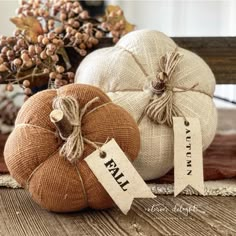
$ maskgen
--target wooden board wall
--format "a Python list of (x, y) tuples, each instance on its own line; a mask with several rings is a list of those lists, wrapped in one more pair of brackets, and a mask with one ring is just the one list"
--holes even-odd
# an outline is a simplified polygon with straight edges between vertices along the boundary
[(211, 68), (215, 75), (217, 84), (236, 84), (236, 37), (174, 37), (173, 39), (179, 46), (187, 49), (192, 51), (196, 53), (204, 59)]

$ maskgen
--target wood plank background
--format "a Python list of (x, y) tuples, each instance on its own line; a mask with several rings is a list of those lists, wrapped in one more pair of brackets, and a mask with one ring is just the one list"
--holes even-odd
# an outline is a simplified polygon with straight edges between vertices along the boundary
[[(14, 190), (12, 189), (0, 188), (0, 236), (29, 236), (33, 235), (42, 236), (56, 235), (61, 236), (73, 235), (114, 236), (130, 235), (139, 236), (177, 235), (182, 236), (205, 236), (236, 235), (236, 202), (234, 197), (210, 197), (188, 196), (182, 196), (174, 198), (173, 196), (159, 196), (155, 199), (140, 199), (135, 201), (130, 212), (125, 216), (116, 208), (100, 211), (86, 210), (82, 212), (63, 214), (55, 214), (42, 209), (32, 201), (28, 193), (22, 189)], [(180, 209), (181, 207), (191, 209), (195, 206), (197, 210), (191, 212), (187, 216), (186, 211), (178, 212), (173, 209)], [(157, 209), (152, 211), (150, 209)]]
[(173, 37), (173, 39), (179, 46), (190, 50), (196, 53), (204, 59), (211, 68), (215, 75), (217, 84), (236, 84), (236, 37)]

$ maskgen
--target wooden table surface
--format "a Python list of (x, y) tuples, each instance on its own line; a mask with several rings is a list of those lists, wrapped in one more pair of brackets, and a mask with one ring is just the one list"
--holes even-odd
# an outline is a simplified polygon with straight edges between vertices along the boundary
[(51, 213), (41, 208), (31, 200), (29, 195), (25, 190), (21, 189), (14, 190), (12, 189), (0, 188), (0, 236), (21, 236), (25, 235), (34, 236), (41, 236), (54, 235), (58, 236), (77, 235), (96, 235), (100, 236), (117, 235), (130, 235), (149, 236), (168, 235), (193, 236), (236, 235), (236, 198), (232, 197), (212, 197), (182, 196), (175, 198), (172, 196), (159, 196), (155, 199), (140, 199), (135, 201), (128, 215), (124, 215), (116, 208), (100, 211), (88, 210), (76, 213), (61, 214)]

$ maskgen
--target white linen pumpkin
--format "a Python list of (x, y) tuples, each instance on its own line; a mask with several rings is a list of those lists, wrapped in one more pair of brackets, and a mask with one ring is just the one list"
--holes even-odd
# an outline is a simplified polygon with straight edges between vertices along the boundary
[(76, 83), (81, 83), (93, 85), (99, 87), (108, 94), (113, 101), (127, 110), (134, 118), (138, 122), (141, 136), (141, 150), (138, 158), (135, 160), (134, 165), (138, 171), (145, 180), (151, 180), (162, 176), (168, 172), (173, 166), (173, 150), (174, 146), (172, 122), (172, 116), (194, 117), (199, 118), (201, 126), (203, 151), (209, 146), (215, 136), (217, 121), (217, 112), (212, 98), (215, 87), (215, 79), (213, 74), (209, 67), (200, 57), (193, 53), (177, 46), (174, 41), (162, 33), (154, 30), (140, 30), (129, 33), (125, 36), (113, 47), (105, 48), (94, 51), (83, 60), (78, 69), (76, 75)]

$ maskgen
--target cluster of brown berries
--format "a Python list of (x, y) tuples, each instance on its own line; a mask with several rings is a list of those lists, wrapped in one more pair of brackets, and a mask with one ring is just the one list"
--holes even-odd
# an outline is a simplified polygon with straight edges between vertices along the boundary
[(55, 86), (59, 87), (72, 82), (74, 77), (74, 73), (70, 72), (66, 72), (64, 66), (58, 65), (59, 60), (58, 51), (60, 48), (64, 46), (64, 43), (53, 31), (43, 35), (39, 35), (36, 43), (29, 42), (24, 36), (23, 32), (17, 29), (14, 37), (1, 36), (0, 41), (0, 69), (1, 77), (5, 75), (5, 79), (9, 82), (6, 86), (7, 91), (13, 91), (13, 84), (18, 83), (23, 87), (26, 96), (30, 96), (32, 92), (30, 88), (31, 86), (31, 80), (35, 77), (49, 76), (49, 80), (54, 82)]
[[(120, 37), (125, 34), (125, 20), (118, 20), (123, 14), (122, 10), (114, 12), (110, 12), (103, 20), (93, 19), (89, 17), (88, 12), (83, 9), (78, 1), (72, 0), (22, 0), (20, 6), (17, 10), (17, 18), (24, 19), (28, 17), (33, 17), (41, 26), (41, 34), (34, 30), (33, 24), (30, 29), (24, 29), (24, 25), (19, 29), (15, 31), (14, 36), (10, 37), (0, 36), (0, 81), (8, 83), (6, 87), (7, 91), (12, 91), (16, 82), (23, 88), (27, 99), (32, 93), (32, 84), (35, 78), (47, 77), (49, 85), (57, 88), (69, 83), (73, 83), (74, 79), (74, 73), (70, 71), (70, 64), (68, 56), (62, 56), (67, 53), (67, 49), (72, 48), (82, 57), (86, 56), (89, 51), (100, 42), (101, 39), (110, 35), (113, 37), (113, 41), (117, 42)], [(28, 31), (32, 33), (36, 34), (36, 40), (30, 40), (28, 36), (30, 35)]]
[(106, 17), (105, 23), (104, 21), (101, 26), (104, 31), (110, 32), (111, 36), (112, 36), (113, 40), (114, 43), (118, 42), (118, 41), (121, 37), (127, 33), (125, 27), (126, 27), (126, 23), (124, 19), (118, 20), (122, 15), (123, 17), (123, 12), (120, 8), (118, 11), (111, 11)]
[(65, 44), (64, 47), (73, 47), (81, 56), (85, 56), (87, 54), (87, 50), (98, 44), (100, 39), (105, 36), (101, 26), (101, 23), (95, 20), (90, 18), (88, 12), (82, 8), (78, 1), (66, 0), (52, 0), (45, 3), (39, 0), (35, 1), (27, 1), (23, 0), (21, 6), (17, 11), (18, 16), (22, 17), (31, 16), (38, 18), (44, 26), (44, 33), (55, 32), (58, 37), (62, 38)]

